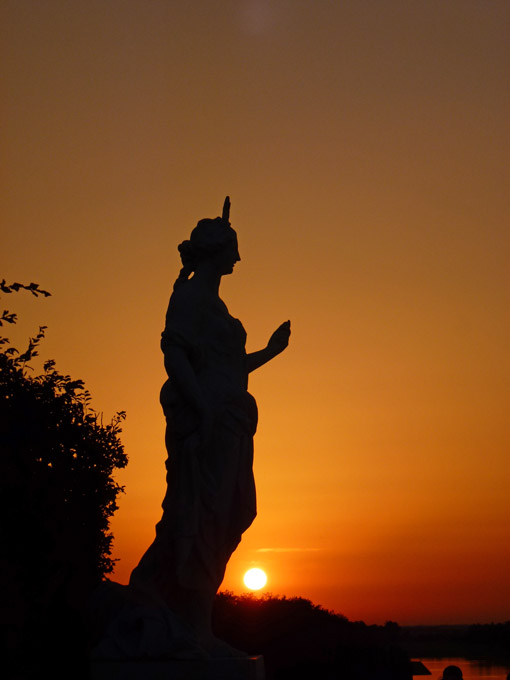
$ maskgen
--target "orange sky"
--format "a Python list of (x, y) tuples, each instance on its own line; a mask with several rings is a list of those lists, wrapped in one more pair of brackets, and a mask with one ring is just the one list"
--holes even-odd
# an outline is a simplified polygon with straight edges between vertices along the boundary
[(253, 376), (249, 385), (259, 404), (260, 424), (255, 443), (259, 514), (229, 566), (224, 586), (242, 593), (242, 574), (249, 565), (268, 570), (268, 592), (303, 596), (356, 620), (409, 623), (510, 620), (509, 308), (510, 4), (505, 0), (345, 0), (160, 0), (4, 1), (0, 7), (2, 31), (2, 239), (0, 275), (10, 281), (37, 282), (54, 295), (45, 301), (19, 297), (8, 304), (20, 313), (22, 339), (43, 323), (49, 327), (42, 358), (55, 358), (60, 370), (84, 381), (107, 419), (118, 409), (129, 412), (122, 437), (131, 463), (118, 479), (127, 487), (113, 524), (118, 580), (124, 580), (152, 539), (164, 490), (164, 422), (157, 398), (164, 376), (159, 340), (170, 289), (179, 269), (177, 246), (200, 218), (219, 214), (225, 194), (232, 196), (232, 222), (238, 231), (242, 261), (221, 290), (232, 314), (242, 319), (248, 333), (248, 350), (259, 349), (281, 320), (293, 320), (290, 350)]

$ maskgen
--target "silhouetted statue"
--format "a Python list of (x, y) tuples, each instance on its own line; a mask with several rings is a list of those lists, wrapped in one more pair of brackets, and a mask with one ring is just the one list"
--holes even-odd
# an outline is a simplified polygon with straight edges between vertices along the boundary
[[(167, 491), (162, 505), (164, 514), (156, 527), (156, 538), (132, 573), (130, 581), (131, 596), (144, 608), (151, 604), (158, 608), (158, 636), (164, 628), (181, 637), (180, 620), (188, 630), (179, 644), (183, 653), (190, 639), (195, 652), (213, 656), (242, 654), (213, 637), (211, 630), (211, 611), (214, 597), (222, 581), (228, 560), (257, 513), (253, 469), (253, 438), (257, 423), (257, 404), (247, 390), (249, 373), (272, 359), (287, 347), (290, 334), (290, 321), (285, 322), (272, 334), (266, 348), (248, 355), (245, 350), (246, 334), (240, 321), (232, 317), (218, 293), (222, 276), (230, 274), (240, 259), (236, 233), (229, 224), (230, 200), (226, 198), (222, 218), (200, 220), (188, 239), (178, 246), (183, 266), (174, 285), (161, 342), (168, 379), (161, 390), (161, 403), (166, 417), (167, 477)], [(144, 642), (140, 647), (143, 654), (158, 655), (162, 640), (148, 651)], [(145, 613), (154, 620), (154, 611)]]

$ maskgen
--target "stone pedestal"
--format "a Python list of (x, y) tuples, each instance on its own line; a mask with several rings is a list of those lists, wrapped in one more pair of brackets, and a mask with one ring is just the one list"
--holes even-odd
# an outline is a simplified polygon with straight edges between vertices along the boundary
[(265, 680), (264, 662), (262, 655), (252, 657), (215, 659), (205, 660), (184, 660), (142, 661), (95, 661), (91, 663), (90, 674), (90, 680)]

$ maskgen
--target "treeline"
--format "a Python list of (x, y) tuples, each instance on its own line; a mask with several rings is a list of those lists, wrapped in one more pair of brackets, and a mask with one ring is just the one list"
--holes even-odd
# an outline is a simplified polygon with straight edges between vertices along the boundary
[(412, 656), (439, 656), (464, 657), (469, 659), (484, 658), (510, 663), (510, 621), (503, 623), (497, 623), (468, 625), (418, 626), (401, 628), (400, 642)]
[(467, 643), (473, 644), (488, 644), (499, 647), (510, 655), (510, 621), (503, 623), (477, 624), (469, 627), (465, 634), (465, 639)]
[(344, 617), (313, 604), (308, 599), (267, 596), (259, 597), (251, 595), (236, 596), (228, 591), (217, 594), (213, 616), (213, 627), (216, 635), (235, 647), (248, 653), (264, 655), (268, 680), (295, 680), (315, 678), (363, 680), (395, 679), (410, 680), (411, 676), (408, 656), (399, 643), (400, 627), (396, 623), (388, 622), (383, 626), (369, 626), (362, 622), (351, 622)]

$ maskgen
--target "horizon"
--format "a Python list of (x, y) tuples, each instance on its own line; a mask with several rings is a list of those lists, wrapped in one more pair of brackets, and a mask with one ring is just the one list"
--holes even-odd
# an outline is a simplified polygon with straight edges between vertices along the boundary
[(228, 565), (223, 588), (242, 593), (242, 576), (250, 566), (265, 569), (272, 592), (305, 598), (357, 621), (507, 622), (510, 618), (509, 425), (510, 381), (508, 292), (510, 244), (508, 186), (510, 91), (508, 87), (510, 3), (476, 1), (313, 3), (302, 0), (197, 0), (193, 3), (46, 0), (3, 4), (4, 181), (1, 274), (7, 281), (38, 282), (52, 298), (4, 300), (21, 319), (11, 339), (19, 347), (42, 325), (49, 327), (39, 355), (87, 386), (94, 407), (109, 419), (116, 411), (127, 411), (122, 437), (130, 464), (115, 476), (126, 489), (113, 520), (115, 579), (124, 583), (153, 538), (165, 490), (164, 419), (158, 399), (165, 375), (159, 343), (170, 292), (181, 267), (177, 248), (201, 218), (220, 215), (225, 194), (232, 198), (231, 221), (238, 235), (241, 260), (222, 284), (221, 297), (247, 330), (247, 351), (260, 350), (281, 321), (292, 320), (291, 344), (285, 353), (249, 378), (260, 413), (254, 460), (258, 515)]
[(374, 625), (379, 626), (383, 626), (387, 623), (395, 623), (402, 628), (429, 628), (433, 629), (440, 628), (468, 628), (474, 626), (494, 626), (510, 624), (510, 620), (483, 622), (477, 621), (461, 623), (456, 622), (446, 623), (411, 623), (401, 624), (399, 621), (387, 620), (383, 622), (374, 623), (348, 617), (340, 612), (330, 609), (311, 600), (305, 596), (292, 596), (278, 595), (271, 592), (260, 593), (249, 591), (237, 593), (227, 589), (225, 589), (221, 586), (217, 594), (220, 595), (230, 595), (241, 598), (246, 597), (250, 599), (258, 599), (262, 600), (269, 599), (292, 599), (294, 598), (309, 601), (314, 607), (317, 606), (321, 609), (333, 615), (345, 618), (350, 622), (355, 623), (363, 623), (368, 626)]

